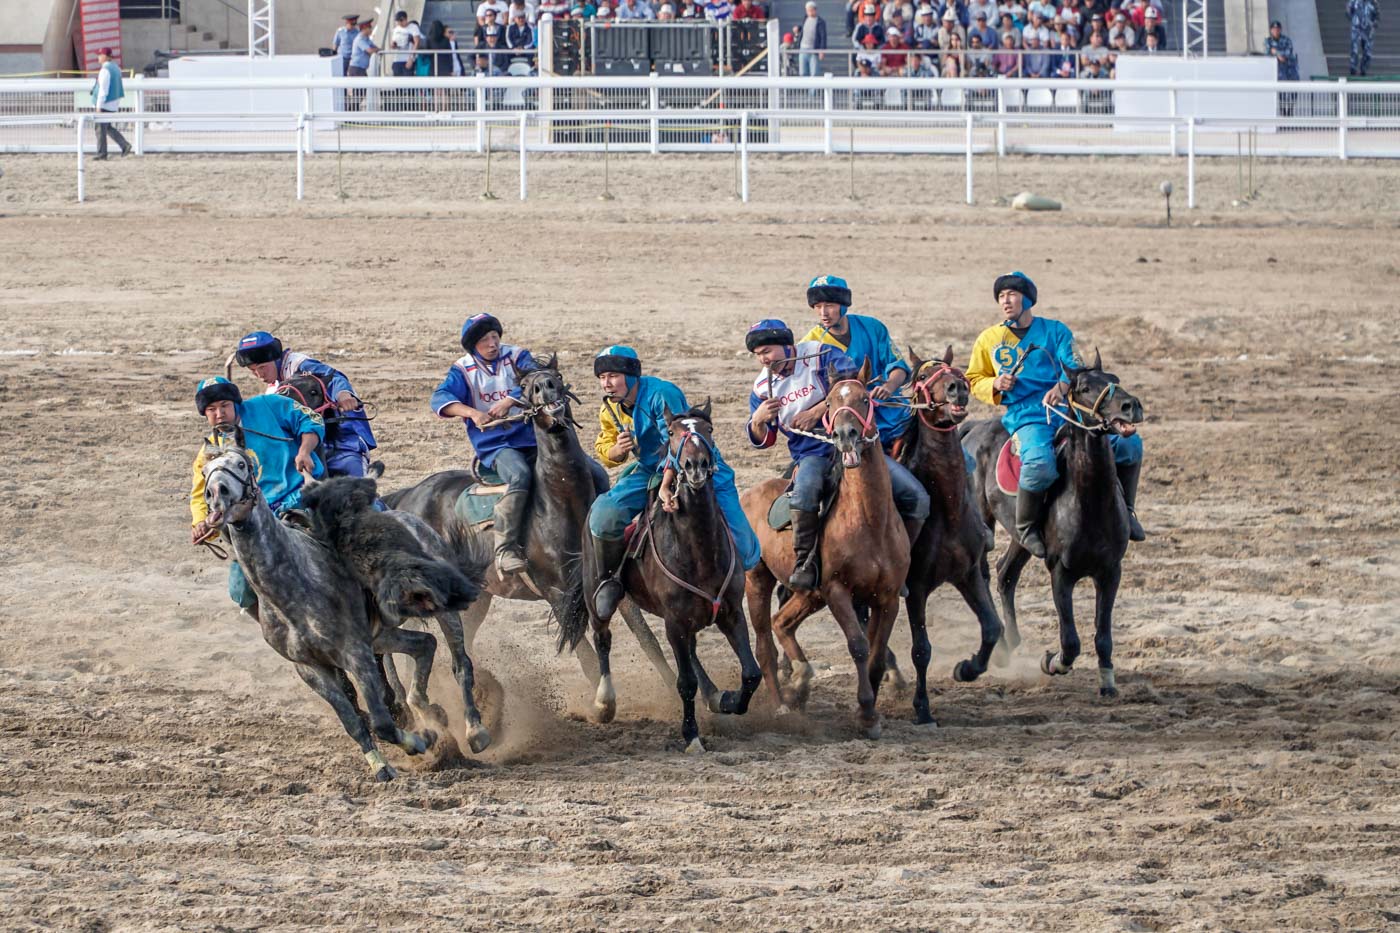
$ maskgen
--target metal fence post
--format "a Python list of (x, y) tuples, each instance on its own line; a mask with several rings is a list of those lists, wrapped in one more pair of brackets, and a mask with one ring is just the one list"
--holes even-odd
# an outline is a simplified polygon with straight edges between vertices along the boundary
[(298, 202), (304, 200), (304, 182), (305, 144), (304, 136), (307, 128), (307, 123), (304, 114), (298, 118), (295, 140), (296, 154), (296, 198)]
[(1196, 149), (1195, 145), (1196, 127), (1195, 117), (1187, 117), (1187, 147), (1188, 169), (1188, 208), (1193, 210), (1196, 206)]
[(77, 119), (77, 141), (76, 145), (77, 155), (77, 199), (80, 204), (85, 201), (85, 167), (83, 135), (87, 119), (86, 115), (80, 114)]
[[(476, 151), (479, 155), (484, 151), (485, 137), (485, 124), (479, 115), (476, 124), (477, 128), (476, 139)], [(485, 88), (479, 85), (475, 89), (475, 109), (478, 114), (485, 113)]]
[(997, 111), (999, 115), (997, 126), (997, 156), (1002, 157), (1006, 156), (1005, 141), (1005, 116), (1007, 111), (1006, 107), (1005, 90), (1003, 86), (997, 86)]
[(144, 156), (144, 138), (145, 120), (140, 118), (145, 112), (144, 90), (137, 88), (135, 92), (137, 118), (135, 122), (134, 133), (134, 151), (137, 156)]
[(833, 93), (831, 85), (833, 80), (833, 76), (829, 71), (826, 75), (826, 85), (823, 90), (823, 109), (828, 115), (823, 121), (824, 135), (824, 154), (830, 156), (833, 151), (833, 142), (832, 138), (833, 128), (833, 122), (829, 115), (833, 111)]
[(1347, 160), (1346, 126), (1348, 109), (1347, 94), (1347, 78), (1340, 78), (1338, 82), (1338, 94), (1337, 111), (1339, 120), (1338, 135), (1338, 157), (1342, 160)]
[(1174, 86), (1169, 89), (1169, 114), (1172, 119), (1170, 126), (1170, 154), (1174, 159), (1178, 154), (1177, 119), (1178, 115), (1178, 93)]
[(966, 151), (965, 158), (966, 189), (965, 196), (966, 205), (974, 205), (973, 168), (973, 127), (974, 115), (969, 112), (966, 116), (965, 147)]
[[(656, 82), (659, 77), (654, 71), (651, 75), (652, 83), (648, 90), (650, 111), (655, 115), (659, 110), (659, 93)], [(659, 117), (653, 116), (650, 121), (650, 150), (652, 155), (659, 155)]]
[[(303, 114), (303, 121), (309, 113), (313, 113), (315, 109), (312, 90), (309, 86), (304, 89)], [(310, 131), (309, 126), (304, 128), (302, 143), (308, 155), (312, 152), (313, 140), (313, 135)], [(306, 74), (305, 78), (309, 81), (311, 76)]]
[(527, 138), (529, 113), (522, 113), (520, 117), (519, 134), (519, 158), (520, 186), (519, 199), (524, 202), (527, 198)]
[(741, 201), (747, 204), (749, 200), (749, 112), (746, 110), (741, 113), (740, 141), (741, 171)]

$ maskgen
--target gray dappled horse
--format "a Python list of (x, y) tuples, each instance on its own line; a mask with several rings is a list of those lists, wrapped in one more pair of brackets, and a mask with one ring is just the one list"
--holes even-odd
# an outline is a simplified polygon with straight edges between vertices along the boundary
[[(386, 703), (375, 654), (407, 654), (416, 668), (408, 702), (419, 723), (433, 719), (426, 688), (437, 641), (430, 634), (372, 625), (362, 588), (336, 554), (308, 534), (276, 518), (256, 483), (256, 470), (250, 455), (239, 447), (225, 447), (211, 452), (203, 468), (210, 525), (226, 528), (242, 570), (259, 600), (258, 619), (266, 642), (293, 664), (299, 676), (334, 709), (347, 733), (357, 742), (377, 781), (390, 781), (397, 775), (374, 744), (374, 739), (398, 746), (409, 755), (421, 755), (438, 737), (430, 730), (418, 732), (399, 729)], [(346, 676), (365, 705), (369, 728), (341, 683)]]
[[(460, 568), (472, 578), (485, 580), (485, 591), (465, 616), (463, 625), (468, 653), (494, 597), (546, 601), (561, 626), (560, 649), (564, 648), (563, 632), (585, 630), (588, 620), (583, 588), (580, 556), (590, 505), (604, 489), (596, 489), (588, 458), (578, 440), (569, 405), (572, 395), (557, 367), (557, 358), (552, 355), (548, 361), (521, 375), (522, 411), (509, 420), (531, 420), (537, 445), (533, 482), (526, 517), (526, 573), (502, 578), (495, 566), (492, 530), (472, 526), (459, 517), (455, 507), (460, 495), (478, 480), (471, 470), (440, 471), (416, 485), (382, 497), (388, 507), (418, 516), (442, 537)], [(625, 601), (621, 608), (624, 619), (668, 688), (676, 680), (652, 632), (634, 604)], [(598, 660), (585, 640), (575, 647), (581, 666), (593, 687), (599, 684)]]
[[(1064, 428), (1063, 471), (1050, 490), (1043, 528), (1054, 603), (1059, 620), (1060, 652), (1047, 650), (1040, 664), (1044, 674), (1068, 674), (1081, 649), (1073, 614), (1073, 588), (1078, 581), (1088, 576), (1095, 581), (1095, 641), (1102, 697), (1118, 695), (1112, 661), (1112, 614), (1121, 576), (1121, 564), (1129, 543), (1129, 514), (1117, 477), (1109, 435), (1131, 436), (1143, 419), (1142, 402), (1121, 387), (1116, 376), (1103, 370), (1097, 350), (1092, 365), (1081, 369), (1062, 368), (1069, 388)], [(1009, 546), (996, 567), (1005, 625), (1004, 645), (1009, 651), (1020, 643), (1015, 607), (1015, 592), (1023, 567), (1032, 555), (1020, 543), (1015, 528), (1015, 496), (1001, 492), (996, 475), (997, 458), (1009, 435), (999, 419), (976, 422), (965, 432), (963, 442), (978, 462), (973, 484), (986, 524), (998, 522), (1009, 532)]]

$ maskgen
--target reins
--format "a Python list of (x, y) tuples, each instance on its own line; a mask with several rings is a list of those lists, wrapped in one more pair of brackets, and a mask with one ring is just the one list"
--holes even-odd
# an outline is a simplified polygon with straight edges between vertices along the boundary
[(713, 597), (709, 594), (674, 574), (666, 565), (657, 547), (654, 527), (654, 508), (647, 513), (647, 527), (642, 533), (648, 535), (650, 548), (653, 557), (665, 577), (682, 588), (708, 602), (711, 609), (711, 624), (715, 621), (723, 602), (723, 598), (734, 575), (737, 561), (737, 546), (734, 541), (732, 533), (721, 515), (719, 524), (725, 529), (725, 537), (728, 544), (729, 562), (723, 582)]
[(945, 372), (966, 386), (967, 382), (965, 372), (941, 361), (926, 361), (919, 369), (920, 374), (928, 367), (937, 366), (937, 370), (920, 380), (917, 373), (912, 391), (916, 400), (922, 397), (924, 401), (911, 404), (907, 407), (918, 410), (919, 422), (932, 430), (944, 433), (952, 432), (958, 428), (958, 423), (954, 421), (945, 426), (941, 426), (935, 421), (931, 421), (925, 412), (934, 412), (934, 419), (939, 408), (948, 408), (950, 404), (946, 397), (941, 402), (933, 399), (932, 388)]
[[(1099, 410), (1103, 403), (1116, 393), (1117, 383), (1110, 382), (1104, 386), (1092, 406), (1084, 406), (1075, 399), (1072, 392), (1066, 397), (1066, 405), (1071, 413), (1067, 415), (1056, 406), (1046, 405), (1046, 423), (1051, 425), (1050, 415), (1053, 414), (1069, 425), (1091, 433), (1107, 433), (1110, 429), (1109, 421)], [(1086, 424), (1083, 419), (1084, 415), (1097, 419), (1097, 424)]]
[[(876, 404), (873, 397), (867, 396), (867, 409), (864, 415), (849, 405), (842, 405), (834, 409), (829, 409), (823, 416), (823, 428), (831, 435), (835, 419), (842, 411), (848, 411), (855, 417), (862, 427), (861, 440), (867, 444), (879, 440), (878, 428), (875, 424), (875, 412)], [(828, 402), (837, 387), (846, 383), (853, 383), (865, 390), (864, 384), (859, 379), (846, 379), (834, 383), (826, 395)]]

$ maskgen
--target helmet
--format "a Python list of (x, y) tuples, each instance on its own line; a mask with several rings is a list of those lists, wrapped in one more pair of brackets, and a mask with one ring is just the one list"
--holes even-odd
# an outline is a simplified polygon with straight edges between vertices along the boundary
[(842, 306), (843, 310), (852, 304), (852, 293), (846, 281), (838, 276), (821, 275), (812, 279), (807, 288), (807, 299), (810, 308), (820, 302), (833, 302)]
[(611, 372), (622, 373), (629, 378), (629, 387), (632, 379), (641, 376), (641, 363), (635, 349), (624, 345), (613, 345), (602, 350), (595, 356), (594, 363), (595, 377)]
[(765, 319), (757, 322), (750, 327), (745, 337), (745, 345), (749, 352), (753, 352), (760, 346), (771, 345), (794, 346), (794, 339), (791, 331), (783, 321), (776, 319)]
[(195, 398), (197, 412), (203, 417), (209, 404), (220, 401), (232, 401), (237, 405), (242, 403), (241, 393), (236, 385), (224, 377), (217, 376), (201, 381), (198, 385)]
[(257, 330), (247, 335), (240, 340), (235, 354), (236, 360), (240, 366), (246, 367), (256, 364), (277, 361), (283, 356), (283, 346), (280, 340), (267, 332)]
[(493, 331), (499, 336), (503, 336), (503, 326), (497, 318), (488, 313), (479, 313), (468, 318), (461, 327), (461, 345), (469, 352), (473, 352), (476, 345), (485, 335)]
[(1027, 310), (1034, 306), (1037, 300), (1037, 289), (1034, 283), (1024, 272), (1014, 271), (997, 277), (994, 284), (994, 299), (999, 297), (1002, 291), (1009, 289), (1019, 292), (1024, 296), (1023, 310)]

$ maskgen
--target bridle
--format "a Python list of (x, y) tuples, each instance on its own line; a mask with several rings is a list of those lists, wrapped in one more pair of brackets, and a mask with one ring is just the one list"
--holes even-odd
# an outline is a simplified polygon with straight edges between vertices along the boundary
[[(1112, 430), (1110, 420), (1102, 414), (1100, 410), (1103, 404), (1114, 396), (1118, 387), (1118, 383), (1110, 381), (1100, 391), (1092, 406), (1087, 406), (1081, 403), (1075, 398), (1073, 385), (1066, 397), (1065, 403), (1071, 414), (1067, 414), (1052, 406), (1046, 406), (1048, 423), (1051, 412), (1062, 419), (1066, 424), (1096, 434), (1106, 433)], [(1085, 423), (1085, 416), (1096, 420), (1092, 423)]]
[[(687, 428), (673, 448), (669, 449), (663, 468), (675, 470), (678, 484), (693, 490), (700, 488), (712, 479), (716, 462), (716, 452), (712, 440), (694, 428)], [(704, 479), (696, 483), (692, 483), (680, 468), (679, 459), (687, 444), (693, 442), (698, 444), (709, 453), (708, 466)], [(691, 419), (687, 416), (682, 422)]]
[[(917, 409), (920, 423), (932, 430), (946, 433), (957, 429), (959, 423), (949, 415), (947, 425), (941, 425), (937, 422), (939, 409), (952, 407), (945, 391), (943, 400), (934, 399), (932, 389), (941, 382), (955, 381), (967, 387), (968, 383), (964, 372), (942, 361), (926, 361), (921, 366), (912, 389), (915, 402), (908, 407)], [(919, 375), (929, 367), (937, 367), (929, 375), (921, 379)]]
[(877, 441), (879, 437), (878, 428), (875, 423), (875, 399), (869, 395), (864, 383), (857, 379), (844, 379), (833, 384), (827, 394), (828, 403), (838, 387), (849, 383), (858, 386), (867, 393), (867, 407), (865, 415), (850, 405), (842, 405), (833, 409), (829, 407), (823, 418), (823, 427), (829, 435), (834, 435), (835, 417), (844, 411), (850, 412), (862, 427), (861, 441), (867, 444)]

